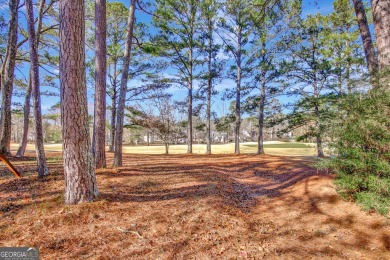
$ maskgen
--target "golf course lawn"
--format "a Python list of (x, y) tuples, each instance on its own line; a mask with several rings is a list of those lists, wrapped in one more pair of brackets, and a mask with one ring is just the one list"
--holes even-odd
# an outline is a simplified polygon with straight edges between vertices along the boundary
[[(287, 142), (269, 141), (271, 142), (264, 142), (265, 154), (284, 156), (315, 156), (316, 154), (315, 146), (312, 144), (308, 144), (292, 142)], [(165, 154), (165, 147), (162, 145), (154, 145), (148, 146), (142, 145), (134, 146), (125, 144), (123, 147), (123, 153), (146, 154)], [(212, 154), (230, 154), (234, 153), (234, 143), (230, 143), (226, 144), (216, 144), (212, 145)], [(253, 142), (249, 142), (245, 143), (241, 143), (240, 146), (241, 153), (249, 154), (252, 153), (256, 153), (257, 149), (257, 143)], [(179, 145), (170, 145), (169, 150), (169, 154), (181, 154), (186, 153), (187, 147), (184, 143)], [(45, 150), (49, 152), (62, 151), (62, 144), (45, 144)], [(203, 154), (206, 150), (206, 144), (193, 144), (193, 153), (198, 154)], [(18, 149), (18, 144), (12, 144), (11, 149), (14, 153)], [(34, 150), (34, 144), (29, 144), (26, 150)]]

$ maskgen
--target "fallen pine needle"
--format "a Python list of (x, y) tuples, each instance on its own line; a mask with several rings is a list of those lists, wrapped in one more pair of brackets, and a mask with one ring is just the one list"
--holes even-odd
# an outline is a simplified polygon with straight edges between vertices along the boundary
[(144, 237), (140, 235), (139, 232), (135, 231), (133, 231), (121, 228), (122, 227), (116, 227), (117, 229), (118, 230), (124, 233), (131, 233), (136, 235), (140, 238), (142, 238)]

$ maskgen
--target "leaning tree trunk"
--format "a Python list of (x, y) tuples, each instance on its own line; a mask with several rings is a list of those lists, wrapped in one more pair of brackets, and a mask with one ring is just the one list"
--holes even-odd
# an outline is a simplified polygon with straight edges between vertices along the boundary
[(126, 36), (126, 42), (125, 53), (123, 61), (121, 83), (119, 95), (119, 101), (118, 105), (116, 125), (115, 134), (114, 161), (113, 166), (118, 167), (122, 166), (122, 151), (123, 131), (124, 115), (125, 103), (127, 88), (128, 74), (131, 55), (132, 44), (133, 32), (135, 17), (135, 4), (134, 0), (131, 0), (129, 11), (128, 24), (128, 30)]
[(44, 151), (43, 133), (42, 122), (41, 103), (40, 90), (39, 73), (38, 54), (36, 36), (34, 25), (33, 5), (32, 0), (26, 0), (25, 4), (26, 6), (26, 13), (28, 32), (29, 41), (30, 47), (31, 80), (32, 86), (33, 106), (35, 122), (35, 142), (37, 159), (38, 169), (38, 176), (41, 177), (47, 176), (49, 174)]
[(106, 127), (106, 74), (107, 70), (106, 65), (106, 0), (96, 0), (95, 3), (95, 46), (96, 52), (95, 65), (96, 67), (95, 82), (96, 80), (95, 89), (94, 124), (93, 140), (92, 147), (96, 168), (102, 168), (106, 167), (105, 145)]
[(97, 193), (97, 186), (93, 159), (89, 135), (88, 113), (87, 106), (87, 95), (85, 69), (85, 22), (84, 15), (85, 9), (83, 0), (60, 0), (59, 6), (60, 12), (60, 28), (59, 32), (60, 50), (60, 88), (62, 121), (63, 153), (63, 161), (65, 180), (65, 203), (73, 204), (92, 201)]
[[(27, 146), (28, 140), (29, 123), (30, 111), (30, 103), (32, 91), (32, 80), (31, 78), (32, 72), (30, 67), (28, 86), (26, 93), (23, 112), (24, 112), (23, 129), (22, 139), (16, 155), (18, 157), (23, 157)], [(39, 50), (39, 46), (40, 34), (42, 26), (43, 13), (45, 5), (45, 0), (41, 0), (40, 3), (39, 7), (37, 25), (37, 29), (35, 33), (35, 42), (37, 52)]]
[(264, 126), (264, 118), (265, 98), (266, 91), (265, 90), (266, 86), (265, 81), (265, 72), (263, 68), (261, 76), (262, 77), (261, 82), (261, 91), (259, 107), (259, 114), (258, 143), (258, 149), (257, 154), (264, 154), (264, 132), (263, 134)]
[(375, 51), (372, 40), (371, 34), (369, 28), (365, 11), (364, 5), (362, 0), (353, 0), (356, 15), (360, 32), (364, 48), (365, 55), (368, 68), (371, 75), (373, 75), (376, 73), (378, 66), (378, 62), (376, 56)]
[(15, 65), (17, 50), (18, 26), (18, 14), (19, 0), (9, 0), (9, 4), (10, 14), (9, 22), (8, 39), (7, 51), (8, 55), (5, 67), (5, 73), (4, 84), (1, 89), (2, 98), (1, 103), (0, 137), (1, 135), (0, 144), (0, 153), (6, 154), (10, 154), (11, 130), (11, 107)]
[(376, 38), (378, 53), (378, 62), (379, 70), (384, 70), (390, 66), (390, 0), (371, 0), (371, 4), (374, 26), (375, 34)]

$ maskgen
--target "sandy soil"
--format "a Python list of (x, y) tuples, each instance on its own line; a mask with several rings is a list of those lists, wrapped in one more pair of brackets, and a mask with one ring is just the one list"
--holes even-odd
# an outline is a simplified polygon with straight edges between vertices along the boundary
[[(0, 246), (38, 246), (43, 259), (343, 259), (390, 259), (390, 220), (373, 212), (364, 212), (355, 204), (341, 200), (337, 194), (330, 174), (317, 171), (309, 166), (311, 162), (292, 157), (262, 156), (243, 155), (239, 156), (225, 155), (204, 156), (200, 155), (125, 155), (125, 166), (117, 170), (98, 171), (99, 196), (96, 202), (73, 206), (63, 205), (63, 179), (60, 159), (50, 161), (51, 177), (41, 181), (34, 176), (28, 176), (18, 180), (9, 175), (3, 165), (0, 169)], [(18, 163), (19, 170), (28, 175), (35, 171), (33, 163)]]

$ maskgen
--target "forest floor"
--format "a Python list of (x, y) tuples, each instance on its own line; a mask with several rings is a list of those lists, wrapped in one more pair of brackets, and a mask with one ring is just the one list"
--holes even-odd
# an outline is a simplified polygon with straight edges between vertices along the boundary
[[(35, 246), (39, 248), (42, 259), (390, 259), (390, 220), (373, 212), (365, 212), (352, 202), (343, 201), (336, 192), (332, 175), (326, 172), (319, 172), (310, 166), (314, 162), (306, 157), (290, 157), (242, 155), (238, 156), (230, 155), (124, 155), (125, 166), (115, 170), (110, 169), (98, 171), (97, 176), (100, 194), (95, 202), (69, 206), (63, 203), (64, 184), (61, 163), (60, 153), (51, 153), (49, 162), (52, 175), (42, 181), (32, 174), (36, 170), (33, 157), (28, 158), (17, 166), (26, 177), (15, 179), (9, 174), (4, 166), (0, 165), (0, 246)], [(108, 160), (112, 162), (112, 154), (108, 153)]]

